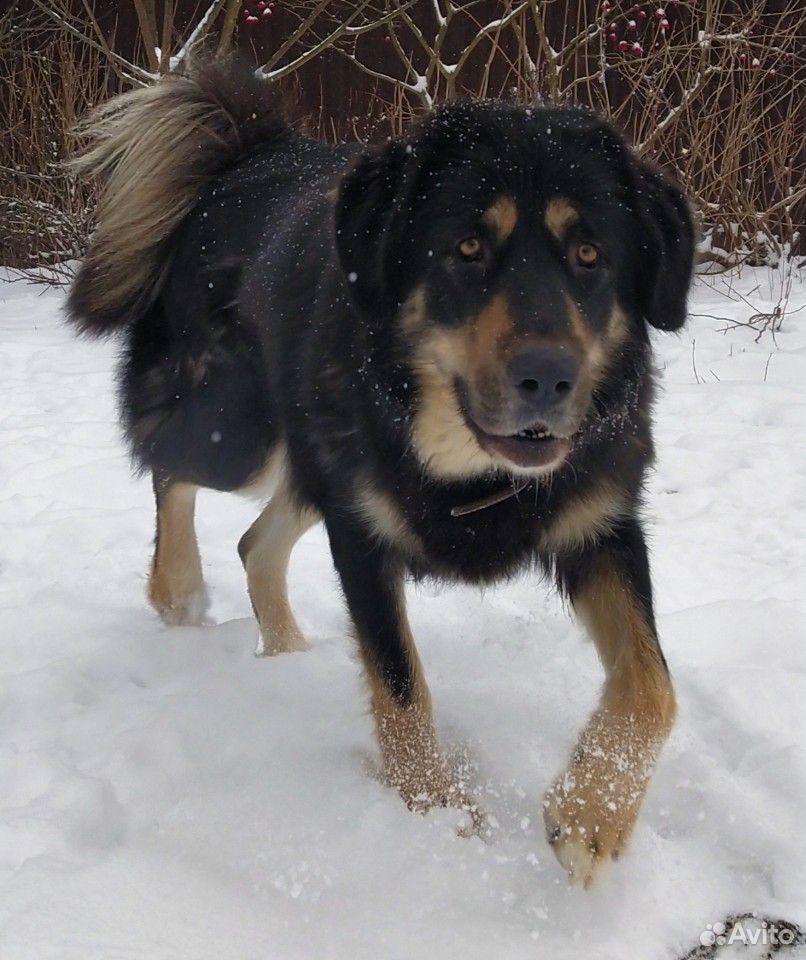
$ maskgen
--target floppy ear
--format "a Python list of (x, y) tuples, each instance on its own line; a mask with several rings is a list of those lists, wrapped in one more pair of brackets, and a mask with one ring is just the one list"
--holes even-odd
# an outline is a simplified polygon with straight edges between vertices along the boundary
[(643, 315), (649, 324), (666, 331), (679, 330), (685, 322), (687, 297), (694, 265), (695, 233), (689, 202), (679, 187), (660, 171), (638, 160), (637, 209), (639, 221), (639, 260), (638, 289)]
[(351, 296), (362, 311), (376, 313), (389, 307), (391, 288), (386, 267), (395, 215), (400, 206), (400, 193), (407, 156), (404, 144), (399, 141), (392, 142), (363, 154), (342, 181), (336, 208), (336, 244), (339, 257)]

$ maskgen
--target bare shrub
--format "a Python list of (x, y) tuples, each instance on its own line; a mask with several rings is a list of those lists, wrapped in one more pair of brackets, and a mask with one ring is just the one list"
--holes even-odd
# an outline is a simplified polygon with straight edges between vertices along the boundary
[(93, 193), (91, 185), (77, 183), (61, 163), (75, 145), (71, 131), (80, 116), (119, 88), (105, 55), (62, 30), (46, 30), (40, 21), (14, 31), (6, 18), (0, 21), (0, 65), (4, 82), (3, 109), (7, 132), (0, 141), (0, 245), (0, 263), (20, 267), (38, 265), (51, 268), (57, 278), (61, 272), (59, 265), (81, 255), (91, 224)]
[(705, 0), (701, 3), (611, 2), (569, 4), (561, 10), (540, 0), (506, 0), (495, 5), (496, 16), (485, 19), (490, 4), (433, 0), (425, 17), (401, 0), (385, 0), (386, 38), (391, 57), (380, 66), (376, 51), (362, 44), (362, 36), (342, 35), (332, 42), (333, 49), (382, 87), (391, 88), (390, 104), (402, 114), (413, 114), (461, 94), (582, 103), (594, 107), (631, 135), (639, 153), (672, 169), (697, 202), (706, 238), (701, 259), (724, 266), (739, 262), (774, 263), (803, 247), (800, 232), (806, 194), (804, 183), (804, 20), (801, 0), (771, 3), (760, 0), (741, 5), (731, 0)]
[[(566, 4), (541, 0), (271, 0), (220, 0), (199, 4), (174, 0), (132, 0), (129, 8), (136, 35), (119, 36), (98, 13), (103, 0), (25, 0), (37, 16), (14, 20), (14, 10), (0, 19), (0, 90), (0, 114), (6, 113), (11, 134), (0, 148), (0, 211), (12, 226), (0, 240), (0, 261), (20, 265), (51, 263), (79, 254), (88, 228), (89, 193), (71, 182), (58, 166), (69, 148), (72, 121), (89, 106), (118, 90), (176, 68), (195, 44), (222, 54), (234, 43), (251, 55), (268, 81), (284, 84), (308, 115), (310, 128), (329, 139), (395, 134), (436, 103), (458, 96), (496, 96), (518, 101), (578, 102), (594, 107), (627, 131), (641, 154), (672, 169), (697, 202), (704, 233), (701, 257), (713, 270), (743, 262), (770, 263), (803, 251), (804, 187), (804, 83), (806, 68), (802, 0), (647, 0), (631, 4), (617, 0), (581, 0)], [(336, 91), (329, 79), (334, 69), (343, 81)]]

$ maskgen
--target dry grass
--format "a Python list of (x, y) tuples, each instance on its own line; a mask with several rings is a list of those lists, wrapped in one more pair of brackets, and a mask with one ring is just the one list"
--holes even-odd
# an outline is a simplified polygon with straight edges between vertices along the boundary
[(531, 0), (299, 0), (283, 5), (289, 16), (284, 35), (265, 34), (243, 22), (254, 0), (220, 0), (200, 5), (182, 33), (173, 21), (182, 3), (165, 2), (158, 20), (153, 0), (133, 0), (140, 35), (126, 44), (137, 63), (124, 57), (114, 35), (102, 32), (91, 0), (27, 0), (35, 16), (15, 17), (14, 8), (0, 18), (0, 110), (10, 132), (0, 143), (0, 216), (8, 226), (0, 238), (0, 263), (19, 266), (54, 265), (80, 255), (88, 233), (93, 202), (90, 188), (75, 184), (60, 165), (71, 149), (74, 120), (108, 95), (168, 69), (171, 54), (183, 56), (189, 36), (225, 53), (238, 30), (246, 30), (266, 77), (292, 87), (325, 83), (327, 64), (340, 57), (355, 75), (355, 84), (342, 92), (341, 113), (312, 109), (310, 126), (329, 139), (368, 131), (394, 135), (438, 101), (461, 95), (497, 96), (520, 101), (546, 100), (584, 103), (599, 110), (628, 132), (640, 153), (672, 169), (697, 202), (706, 240), (701, 256), (714, 270), (742, 263), (776, 263), (791, 253), (803, 253), (805, 125), (803, 121), (806, 66), (802, 0), (700, 0), (630, 4), (612, 0), (568, 4)]
[(63, 274), (62, 264), (81, 256), (91, 225), (94, 197), (91, 185), (79, 184), (62, 165), (75, 144), (71, 130), (86, 111), (119, 89), (119, 84), (104, 54), (64, 31), (44, 29), (42, 22), (29, 22), (27, 29), (11, 30), (10, 18), (0, 19), (0, 85), (4, 90), (2, 106), (8, 131), (0, 140), (0, 220), (4, 225), (0, 237), (0, 263), (14, 267), (44, 266), (56, 280)]
[[(802, 0), (780, 2), (719, 0), (623, 3), (617, 0), (566, 5), (566, 15), (558, 17), (556, 6), (539, 0), (506, 0), (496, 5), (496, 15), (491, 21), (480, 15), (489, 7), (472, 0), (463, 4), (432, 0), (440, 19), (416, 19), (400, 0), (386, 0), (385, 9), (399, 13), (387, 26), (388, 49), (396, 55), (396, 63), (379, 68), (359, 40), (336, 42), (335, 49), (390, 92), (387, 110), (396, 119), (460, 94), (581, 103), (595, 108), (629, 133), (639, 152), (674, 171), (697, 202), (707, 240), (701, 259), (722, 267), (742, 262), (775, 264), (790, 253), (803, 250), (804, 186), (806, 43)], [(452, 35), (470, 39), (457, 48)]]

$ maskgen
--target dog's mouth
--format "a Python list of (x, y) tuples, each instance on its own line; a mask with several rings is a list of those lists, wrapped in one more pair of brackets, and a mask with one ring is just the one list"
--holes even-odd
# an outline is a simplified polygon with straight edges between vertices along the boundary
[(547, 467), (558, 465), (569, 454), (572, 444), (569, 438), (553, 436), (543, 425), (537, 424), (510, 435), (498, 435), (488, 433), (482, 430), (472, 421), (467, 421), (483, 449), (519, 467)]
[(469, 413), (466, 405), (458, 392), (462, 415), (467, 425), (482, 448), (492, 455), (513, 465), (523, 468), (555, 467), (566, 458), (572, 447), (572, 438), (554, 435), (544, 423), (536, 422), (512, 434), (505, 435), (487, 432), (480, 427)]

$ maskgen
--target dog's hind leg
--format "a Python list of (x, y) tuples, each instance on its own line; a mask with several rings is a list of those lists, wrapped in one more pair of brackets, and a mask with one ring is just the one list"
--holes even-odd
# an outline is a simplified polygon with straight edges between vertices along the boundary
[(316, 512), (306, 507), (300, 507), (294, 502), (287, 479), (283, 479), (266, 507), (239, 542), (238, 551), (246, 572), (249, 594), (259, 627), (262, 646), (260, 653), (265, 656), (308, 649), (308, 645), (297, 623), (289, 603), (287, 585), (287, 569), (293, 547), (299, 539), (319, 518)]
[(204, 624), (208, 600), (202, 575), (201, 564), (194, 524), (194, 515), (197, 486), (189, 483), (163, 480), (154, 475), (154, 488), (156, 503), (156, 524), (155, 547), (148, 587), (149, 600), (167, 625)]

